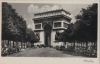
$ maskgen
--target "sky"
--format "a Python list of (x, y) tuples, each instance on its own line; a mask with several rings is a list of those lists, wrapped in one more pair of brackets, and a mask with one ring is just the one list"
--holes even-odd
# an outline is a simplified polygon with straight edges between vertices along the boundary
[(12, 5), (13, 8), (17, 10), (15, 11), (19, 14), (17, 15), (21, 15), (24, 19), (25, 21), (26, 19), (27, 27), (32, 29), (33, 31), (34, 29), (34, 24), (32, 19), (34, 18), (34, 13), (42, 12), (45, 11), (49, 10), (53, 10), (57, 9), (62, 8), (71, 13), (72, 17), (72, 21), (70, 22), (74, 23), (76, 20), (75, 21), (75, 16), (79, 14), (81, 9), (84, 8), (86, 8), (90, 5), (92, 4), (59, 4), (45, 3), (10, 3), (8, 4)]

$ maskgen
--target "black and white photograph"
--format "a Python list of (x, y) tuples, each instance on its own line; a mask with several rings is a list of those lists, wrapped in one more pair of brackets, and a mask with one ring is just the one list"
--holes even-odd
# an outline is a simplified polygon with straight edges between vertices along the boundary
[(61, 57), (68, 58), (97, 58), (97, 49), (98, 43), (97, 45), (98, 40), (97, 36), (98, 30), (98, 3), (80, 4), (72, 4), (48, 3), (16, 3), (2, 2), (2, 21), (1, 40), (1, 56), (4, 57), (50, 57), (55, 58), (53, 57), (58, 57), (63, 58)]

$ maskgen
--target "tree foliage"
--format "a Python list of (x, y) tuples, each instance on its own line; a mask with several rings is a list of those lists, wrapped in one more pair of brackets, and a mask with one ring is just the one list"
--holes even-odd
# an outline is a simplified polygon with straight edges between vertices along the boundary
[(11, 7), (12, 6), (6, 3), (3, 3), (2, 6), (2, 35), (3, 39), (15, 40), (14, 37), (15, 39), (14, 35), (15, 36), (17, 37), (19, 34), (19, 30), (17, 28), (17, 24), (15, 24), (15, 20), (17, 19), (14, 19), (15, 15), (13, 14), (16, 14), (15, 10)]
[(38, 38), (32, 30), (32, 29), (27, 28), (26, 33), (26, 40), (29, 42), (33, 43), (39, 41), (39, 39)]
[(74, 25), (69, 26), (69, 28), (62, 34), (66, 35), (63, 39), (67, 41), (71, 39), (72, 40), (85, 41), (96, 41), (97, 39), (97, 11), (98, 13), (97, 9), (98, 11), (97, 4), (92, 4), (94, 5), (89, 6), (85, 9), (81, 8), (83, 9), (79, 12), (82, 14), (78, 14), (76, 17), (76, 21), (77, 19), (76, 23), (72, 24)]
[(13, 9), (11, 5), (7, 3), (3, 2), (2, 5), (2, 39), (4, 40), (8, 40), (19, 41), (26, 42), (27, 39), (30, 43), (31, 42), (37, 41), (37, 37), (36, 39), (34, 32), (30, 29), (27, 29), (26, 21), (21, 17), (23, 16), (20, 16), (17, 14), (15, 9)]

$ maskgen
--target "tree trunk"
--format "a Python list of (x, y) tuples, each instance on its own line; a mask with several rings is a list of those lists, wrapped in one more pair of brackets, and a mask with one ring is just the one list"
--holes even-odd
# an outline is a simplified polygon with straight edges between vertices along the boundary
[(23, 48), (22, 45), (22, 40), (21, 43), (21, 50)]
[(74, 39), (73, 43), (74, 51), (75, 49), (75, 41)]
[(88, 42), (86, 40), (86, 51), (88, 48)]
[(11, 48), (11, 41), (9, 41), (10, 45)]
[(3, 39), (1, 43), (3, 49), (4, 46), (4, 41)]
[(14, 40), (13, 42), (13, 49), (14, 47)]
[(24, 50), (25, 48), (25, 41), (24, 43)]
[(8, 43), (7, 47), (9, 47), (9, 41), (8, 39)]

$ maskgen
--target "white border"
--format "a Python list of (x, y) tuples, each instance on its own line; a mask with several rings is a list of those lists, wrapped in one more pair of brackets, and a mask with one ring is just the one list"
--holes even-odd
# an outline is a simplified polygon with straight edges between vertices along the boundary
[[(100, 21), (99, 23), (100, 17), (99, 19), (100, 15), (99, 17), (100, 12), (98, 11), (98, 50), (97, 48), (98, 52), (98, 57), (96, 58), (88, 58), (74, 57), (62, 57), (64, 58), (60, 57), (0, 57), (0, 64), (99, 64), (99, 62), (100, 58), (99, 60), (100, 54), (99, 56), (100, 50), (99, 52), (100, 48), (100, 42), (99, 44), (100, 40), (99, 42), (100, 36), (99, 38), (100, 34), (100, 27), (99, 29)], [(99, 0), (3, 0), (3, 3), (5, 1), (5, 2), (14, 3), (53, 3), (68, 4), (81, 4), (94, 3), (98, 3), (98, 7), (99, 7), (100, 7), (99, 2)], [(0, 0), (0, 14), (1, 16), (1, 3), (2, 1)], [(0, 29), (0, 37), (1, 35), (1, 28)], [(2, 17), (0, 16), (0, 20)], [(99, 10), (100, 8), (97, 9)], [(0, 41), (1, 42), (1, 38)], [(1, 23), (1, 20), (0, 22)], [(1, 24), (0, 25), (1, 27)], [(1, 49), (1, 46), (0, 47)], [(0, 44), (1, 45), (1, 43)]]

